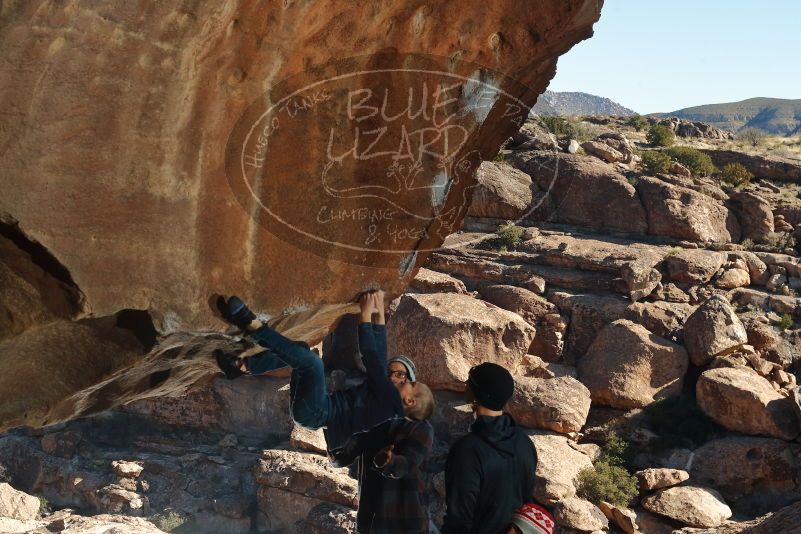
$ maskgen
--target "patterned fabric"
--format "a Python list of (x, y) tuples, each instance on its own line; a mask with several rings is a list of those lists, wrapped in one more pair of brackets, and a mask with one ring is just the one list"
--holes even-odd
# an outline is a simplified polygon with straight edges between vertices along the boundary
[(544, 508), (536, 504), (529, 503), (522, 506), (514, 513), (512, 523), (519, 528), (522, 534), (553, 534), (554, 526), (554, 518)]
[[(360, 496), (357, 523), (358, 532), (375, 534), (384, 533), (429, 533), (428, 503), (426, 493), (425, 465), (433, 443), (433, 427), (426, 421), (403, 419), (390, 422), (384, 439), (377, 441), (362, 454), (359, 462), (360, 474)], [(376, 468), (375, 455), (389, 443), (394, 444), (391, 462)]]

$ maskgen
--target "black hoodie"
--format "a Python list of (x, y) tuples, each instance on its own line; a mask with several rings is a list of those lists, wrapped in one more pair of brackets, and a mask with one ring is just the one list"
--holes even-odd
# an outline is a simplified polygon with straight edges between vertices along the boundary
[(443, 526), (442, 533), (475, 533), (488, 534), (505, 533), (515, 510), (531, 499), (537, 462), (536, 451), (530, 439), (516, 424), (509, 414), (497, 417), (479, 416), (471, 427), (471, 432), (456, 442), (449, 452), (446, 468), (446, 494), (447, 510)]

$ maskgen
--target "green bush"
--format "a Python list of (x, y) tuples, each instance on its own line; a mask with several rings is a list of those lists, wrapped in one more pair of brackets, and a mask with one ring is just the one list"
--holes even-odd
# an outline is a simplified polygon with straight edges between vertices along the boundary
[(754, 176), (746, 167), (741, 164), (736, 162), (726, 164), (721, 170), (719, 176), (721, 181), (736, 187), (741, 186), (748, 185), (753, 177)]
[(675, 135), (671, 129), (663, 125), (652, 125), (649, 129), (646, 135), (646, 139), (649, 144), (653, 146), (657, 146), (668, 147), (673, 145), (675, 141)]
[(539, 118), (550, 132), (557, 136), (562, 136), (566, 135), (567, 124), (567, 120), (561, 117), (555, 116), (544, 116)]
[(521, 243), (524, 230), (522, 227), (517, 226), (509, 220), (507, 223), (499, 226), (497, 233), (502, 242), (502, 247), (506, 247), (506, 250), (513, 249)]
[(669, 172), (671, 161), (671, 157), (661, 151), (651, 150), (642, 153), (642, 163), (647, 172), (653, 174)]
[(504, 152), (500, 151), (494, 156), (493, 161), (498, 162), (504, 162), (506, 158), (506, 154)]
[(40, 515), (44, 516), (49, 515), (52, 511), (50, 503), (46, 497), (39, 495), (41, 496), (37, 496), (39, 500), (40, 505), (39, 510)]
[(649, 123), (645, 118), (638, 114), (634, 114), (629, 117), (626, 121), (626, 125), (634, 128), (638, 132), (648, 127)]
[(788, 313), (784, 313), (781, 318), (777, 326), (782, 330), (786, 330), (793, 326), (793, 321), (792, 316)]
[(631, 455), (631, 448), (629, 443), (628, 443), (614, 431), (609, 431), (607, 434), (605, 444), (601, 447), (602, 451), (599, 461), (604, 461), (612, 465), (623, 466), (627, 460)]
[(609, 431), (606, 437), (606, 441), (602, 446), (601, 455), (592, 468), (586, 468), (577, 475), (577, 492), (579, 496), (597, 505), (603, 500), (619, 506), (627, 507), (638, 494), (636, 478), (630, 474), (624, 466), (634, 453), (629, 443), (624, 440), (614, 431)]
[(628, 473), (626, 469), (620, 466), (611, 464), (603, 460), (598, 460), (592, 468), (585, 468), (578, 473), (576, 481), (577, 495), (599, 506), (602, 500), (621, 507), (629, 507), (638, 494), (638, 488), (637, 479)]
[(705, 416), (698, 407), (694, 399), (685, 397), (667, 397), (650, 404), (645, 410), (651, 429), (660, 437), (650, 444), (656, 450), (678, 447), (695, 448), (708, 440), (711, 434), (717, 430), (715, 424)]
[(186, 523), (186, 518), (182, 515), (174, 511), (170, 510), (155, 517), (154, 524), (160, 529), (165, 532), (172, 532), (174, 531)]
[(566, 118), (555, 116), (545, 116), (540, 118), (550, 132), (559, 138), (568, 139), (574, 139), (580, 142), (589, 141), (593, 136), (579, 121), (564, 119)]
[(795, 241), (791, 234), (787, 232), (771, 232), (764, 237), (762, 241), (764, 244), (774, 249), (782, 251), (787, 248), (793, 248), (795, 245)]
[(680, 163), (686, 167), (696, 176), (708, 176), (717, 171), (710, 157), (696, 149), (689, 147), (677, 147), (666, 148), (665, 152), (674, 160)]

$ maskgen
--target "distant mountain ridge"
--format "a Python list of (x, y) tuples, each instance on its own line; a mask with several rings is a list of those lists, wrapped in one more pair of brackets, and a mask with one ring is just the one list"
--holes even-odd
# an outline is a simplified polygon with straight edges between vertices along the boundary
[(634, 111), (606, 98), (581, 92), (559, 92), (547, 91), (540, 96), (531, 112), (536, 114), (543, 115), (575, 116), (582, 115), (604, 115), (627, 116), (634, 114)]
[(738, 102), (713, 104), (690, 107), (667, 113), (655, 113), (650, 115), (656, 117), (676, 117), (689, 120), (706, 122), (719, 128), (734, 132), (749, 128), (757, 128), (770, 134), (788, 136), (801, 134), (801, 99), (794, 100), (773, 98), (757, 97)]

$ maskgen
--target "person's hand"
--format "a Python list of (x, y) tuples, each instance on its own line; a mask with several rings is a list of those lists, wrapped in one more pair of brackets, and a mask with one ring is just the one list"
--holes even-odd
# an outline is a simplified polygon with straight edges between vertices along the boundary
[(380, 325), (384, 325), (386, 321), (385, 315), (384, 292), (380, 289), (375, 292), (375, 302), (376, 308), (377, 318), (375, 322)]
[(394, 443), (382, 449), (375, 455), (374, 459), (374, 463), (375, 467), (380, 468), (386, 467), (392, 461), (393, 455)]
[(360, 308), (361, 322), (371, 322), (373, 312), (375, 311), (375, 298), (373, 292), (364, 292), (360, 297), (359, 302)]

